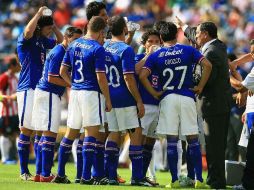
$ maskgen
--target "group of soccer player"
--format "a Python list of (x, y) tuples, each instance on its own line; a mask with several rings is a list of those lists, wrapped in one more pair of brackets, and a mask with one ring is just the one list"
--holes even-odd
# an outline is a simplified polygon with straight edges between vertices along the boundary
[[(193, 171), (187, 174), (195, 183), (196, 188), (203, 187), (202, 168), (200, 145), (198, 139), (198, 130), (195, 94), (200, 94), (208, 79), (211, 71), (211, 64), (193, 47), (177, 43), (177, 26), (171, 22), (163, 22), (157, 30), (153, 29), (146, 31), (142, 37), (142, 43), (144, 47), (144, 53), (136, 55), (133, 48), (126, 43), (126, 36), (128, 32), (126, 20), (121, 16), (115, 16), (108, 18), (105, 5), (100, 2), (91, 2), (86, 9), (88, 22), (86, 34), (82, 37), (82, 31), (75, 27), (68, 27), (63, 36), (53, 24), (53, 19), (49, 16), (43, 16), (43, 11), (48, 7), (41, 7), (26, 27), (24, 32), (19, 38), (17, 44), (18, 55), (22, 68), (19, 81), (17, 93), (21, 133), (19, 138), (18, 147), (22, 179), (40, 182), (71, 183), (65, 174), (65, 166), (68, 160), (74, 140), (80, 137), (77, 148), (77, 170), (76, 183), (91, 185), (95, 184), (102, 185), (118, 185), (117, 170), (121, 135), (127, 132), (130, 137), (129, 155), (132, 165), (131, 185), (142, 186), (153, 186), (157, 185), (146, 178), (146, 173), (151, 160), (154, 143), (156, 138), (161, 135), (167, 138), (167, 152), (169, 168), (173, 179), (166, 187), (173, 188), (179, 187), (178, 172), (178, 156), (177, 147), (179, 134), (186, 136), (188, 144), (187, 155), (188, 162)], [(67, 126), (65, 135), (60, 144), (58, 156), (58, 169), (56, 177), (51, 174), (54, 154), (54, 147), (60, 123), (61, 99), (66, 86), (71, 88), (69, 100)], [(32, 132), (36, 131), (34, 146), (36, 157), (36, 176), (31, 176), (28, 167), (28, 162), (30, 139)], [(199, 83), (194, 86), (192, 72), (194, 64), (200, 64), (204, 69)], [(53, 31), (57, 38), (57, 42), (48, 37)], [(51, 50), (46, 56), (46, 48)], [(110, 39), (104, 40), (110, 34)]]

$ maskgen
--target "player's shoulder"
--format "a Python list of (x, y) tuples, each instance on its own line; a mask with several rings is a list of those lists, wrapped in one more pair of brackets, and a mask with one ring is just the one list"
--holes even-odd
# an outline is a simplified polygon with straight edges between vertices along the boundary
[(135, 57), (135, 61), (138, 62), (145, 57), (145, 53), (140, 53), (142, 54), (136, 54)]

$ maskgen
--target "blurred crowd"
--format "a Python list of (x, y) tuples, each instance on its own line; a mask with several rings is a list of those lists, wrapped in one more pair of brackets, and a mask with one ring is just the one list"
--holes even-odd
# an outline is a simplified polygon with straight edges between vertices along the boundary
[[(249, 40), (254, 38), (254, 0), (166, 0), (103, 0), (107, 5), (108, 12), (110, 16), (117, 14), (121, 14), (129, 18), (127, 19), (129, 20), (137, 22), (141, 25), (141, 30), (136, 32), (134, 39), (134, 43), (138, 41), (144, 29), (149, 27), (157, 20), (164, 20), (169, 21), (175, 18), (176, 15), (183, 20), (187, 24), (195, 26), (200, 22), (209, 20), (215, 22), (219, 28), (219, 38), (223, 40), (228, 46), (228, 52), (233, 52), (239, 55), (249, 51)], [(0, 0), (0, 13), (0, 53), (5, 53), (14, 52), (17, 37), (20, 35), (28, 21), (35, 13), (41, 5), (47, 5), (53, 12), (54, 19), (57, 26), (63, 29), (67, 25), (71, 24), (82, 28), (86, 23), (85, 7), (91, 0), (13, 0)], [(180, 42), (185, 39), (182, 34), (180, 37)]]

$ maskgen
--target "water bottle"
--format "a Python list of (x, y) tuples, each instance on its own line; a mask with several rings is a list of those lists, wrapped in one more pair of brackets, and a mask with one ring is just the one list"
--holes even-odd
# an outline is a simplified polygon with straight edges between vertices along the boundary
[(43, 15), (44, 16), (51, 16), (52, 15), (52, 11), (49, 9), (45, 9), (45, 11), (44, 9), (42, 13)]
[(128, 31), (133, 31), (140, 30), (140, 25), (137, 23), (131, 22), (133, 21), (128, 21), (127, 24)]

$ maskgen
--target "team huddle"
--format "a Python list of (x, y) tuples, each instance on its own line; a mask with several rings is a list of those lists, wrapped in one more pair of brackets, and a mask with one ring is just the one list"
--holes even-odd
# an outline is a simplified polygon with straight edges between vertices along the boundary
[[(195, 100), (195, 94), (200, 94), (209, 78), (212, 68), (211, 63), (194, 47), (177, 43), (177, 26), (171, 22), (166, 22), (160, 25), (159, 30), (151, 29), (145, 32), (142, 37), (143, 53), (135, 55), (134, 49), (125, 41), (128, 30), (126, 20), (120, 15), (108, 19), (104, 3), (92, 2), (87, 6), (87, 17), (89, 21), (84, 36), (81, 30), (75, 27), (68, 27), (63, 36), (53, 24), (53, 19), (49, 16), (43, 16), (42, 12), (47, 8), (42, 7), (28, 24), (23, 34), (18, 38), (17, 49), (19, 60), (22, 66), (17, 93), (21, 133), (19, 138), (18, 147), (22, 179), (40, 182), (71, 183), (65, 174), (65, 166), (70, 155), (73, 141), (80, 136), (77, 149), (77, 175), (74, 182), (89, 185), (119, 185), (117, 174), (121, 135), (129, 132), (130, 139), (129, 156), (132, 163), (131, 185), (142, 186), (157, 186), (146, 178), (147, 170), (152, 157), (153, 148), (156, 138), (162, 136), (167, 138), (167, 152), (169, 168), (173, 179), (166, 187), (173, 188), (179, 187), (177, 146), (180, 135), (186, 136), (188, 144), (187, 157), (193, 168), (193, 173), (188, 175), (194, 182), (195, 188), (203, 188), (202, 167), (200, 144), (198, 138), (199, 133)], [(71, 87), (70, 92), (66, 133), (60, 144), (58, 158), (58, 170), (55, 176), (50, 173), (53, 163), (54, 147), (60, 123), (61, 99), (66, 87)], [(36, 176), (31, 176), (28, 167), (28, 161), (30, 137), (34, 130), (36, 133), (34, 147), (36, 154)], [(200, 64), (203, 70), (199, 82), (195, 84), (193, 78), (193, 69), (196, 64)], [(46, 37), (53, 31), (57, 40)], [(53, 49), (46, 55), (46, 49)], [(110, 39), (104, 40), (110, 34)]]

